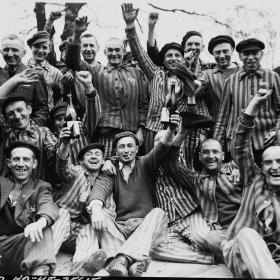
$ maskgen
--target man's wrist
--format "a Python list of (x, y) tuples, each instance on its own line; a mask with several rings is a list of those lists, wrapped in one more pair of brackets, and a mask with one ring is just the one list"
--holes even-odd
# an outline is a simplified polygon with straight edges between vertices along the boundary
[(91, 201), (90, 201), (89, 205), (87, 207), (87, 212), (91, 214), (93, 212), (95, 211), (93, 210), (101, 210), (103, 206), (103, 202), (100, 200), (95, 199)]
[(126, 25), (126, 29), (130, 29), (135, 28), (135, 26), (134, 22), (132, 23), (127, 23)]

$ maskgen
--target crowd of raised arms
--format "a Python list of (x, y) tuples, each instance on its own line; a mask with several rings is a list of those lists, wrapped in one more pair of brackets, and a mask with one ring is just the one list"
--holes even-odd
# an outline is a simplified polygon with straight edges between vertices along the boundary
[[(209, 41), (208, 50), (217, 63), (207, 63), (199, 59), (203, 46), (203, 36), (197, 31), (187, 31), (180, 42), (167, 42), (159, 51), (155, 34), (158, 13), (150, 13), (148, 20), (149, 28), (147, 42), (140, 42), (135, 24), (139, 10), (131, 4), (122, 4), (121, 8), (125, 25), (126, 40), (111, 36), (106, 43), (104, 53), (109, 62), (102, 64), (95, 60), (99, 50), (98, 38), (87, 32), (88, 17), (76, 18), (73, 35), (59, 45), (60, 61), (56, 60), (51, 36), (54, 22), (62, 14), (52, 11), (44, 29), (32, 35), (26, 42), (33, 56), (24, 65), (21, 60), (25, 54), (24, 41), (15, 34), (4, 35), (0, 42), (1, 53), (6, 64), (0, 71), (0, 248), (0, 275), (55, 275), (56, 256), (59, 251), (73, 254), (70, 275), (91, 276), (103, 268), (112, 276), (140, 276), (148, 270), (151, 259), (184, 263), (211, 264), (224, 263), (235, 277), (268, 278), (280, 278), (280, 88), (279, 69), (270, 70), (260, 66), (266, 43), (256, 38), (248, 38), (236, 43), (231, 36), (218, 34)], [(234, 50), (238, 52), (240, 61), (231, 61)]]

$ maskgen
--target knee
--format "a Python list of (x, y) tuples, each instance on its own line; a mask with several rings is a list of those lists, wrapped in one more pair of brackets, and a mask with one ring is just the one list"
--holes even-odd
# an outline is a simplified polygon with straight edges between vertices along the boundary
[(242, 228), (238, 233), (236, 237), (236, 241), (240, 244), (247, 244), (252, 242), (256, 242), (254, 240), (261, 238), (261, 237), (257, 231), (251, 228)]
[(70, 222), (70, 214), (68, 210), (63, 208), (60, 208), (59, 211), (59, 219), (65, 220), (69, 220)]
[(164, 210), (160, 208), (156, 207), (157, 208), (153, 208), (150, 212), (152, 214), (156, 216), (160, 216), (161, 217), (166, 216), (166, 214)]

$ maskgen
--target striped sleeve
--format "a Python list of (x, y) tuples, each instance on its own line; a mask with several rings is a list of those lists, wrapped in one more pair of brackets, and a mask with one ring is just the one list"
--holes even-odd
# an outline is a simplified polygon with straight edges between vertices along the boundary
[(132, 29), (125, 29), (127, 37), (132, 53), (133, 57), (138, 61), (140, 67), (150, 81), (152, 80), (156, 70), (158, 67), (152, 61), (140, 43), (135, 28), (130, 28)]
[(63, 181), (70, 182), (76, 177), (77, 169), (71, 162), (71, 159), (69, 155), (68, 155), (67, 159), (62, 159), (58, 154), (57, 161), (57, 171), (59, 175), (63, 178)]

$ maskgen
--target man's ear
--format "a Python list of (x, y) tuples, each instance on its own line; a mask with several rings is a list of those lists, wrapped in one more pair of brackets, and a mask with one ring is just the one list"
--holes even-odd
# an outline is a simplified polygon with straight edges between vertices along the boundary
[(225, 155), (223, 151), (222, 153), (222, 161), (224, 161), (224, 160)]
[(11, 161), (8, 157), (8, 159), (6, 159), (8, 168), (12, 167), (11, 166)]
[(30, 112), (30, 116), (32, 113), (32, 106), (30, 104), (26, 104), (26, 106), (27, 110)]
[(32, 169), (35, 170), (38, 164), (38, 160), (36, 158), (35, 160), (34, 158), (33, 163)]

